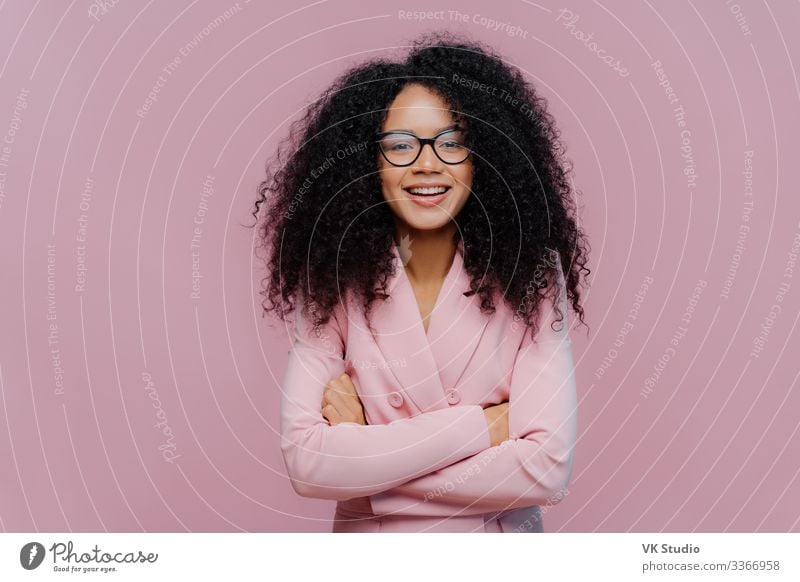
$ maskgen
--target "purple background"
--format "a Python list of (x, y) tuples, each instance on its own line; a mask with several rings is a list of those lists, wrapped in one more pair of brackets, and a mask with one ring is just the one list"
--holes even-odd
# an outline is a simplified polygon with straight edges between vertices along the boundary
[[(10, 0), (0, 3), (0, 231), (3, 282), (0, 304), (0, 528), (6, 531), (330, 531), (333, 502), (299, 498), (288, 484), (277, 441), (280, 387), (289, 345), (284, 328), (260, 315), (262, 267), (254, 254), (250, 210), (265, 162), (308, 102), (344, 69), (368, 57), (391, 56), (423, 30), (448, 27), (489, 43), (525, 72), (548, 100), (573, 165), (582, 223), (592, 242), (590, 287), (584, 301), (590, 327), (573, 330), (580, 403), (580, 433), (570, 494), (544, 514), (547, 531), (800, 531), (798, 336), (800, 266), (789, 263), (800, 242), (798, 37), (800, 4), (741, 2), (456, 2), (120, 2), (101, 10), (89, 0), (71, 2)], [(192, 235), (198, 225), (199, 294), (193, 298)], [(443, 10), (440, 20), (418, 21), (398, 11)], [(687, 326), (682, 320), (697, 282), (705, 282)], [(658, 59), (678, 102), (671, 104), (653, 64)], [(630, 73), (624, 77), (597, 57), (601, 48)], [(752, 197), (745, 192), (745, 159), (752, 150)], [(163, 74), (156, 102), (141, 110)], [(681, 105), (686, 126), (679, 127), (673, 109)], [(214, 194), (202, 196), (209, 175)], [(173, 432), (169, 443), (157, 423)], [(579, 39), (592, 32), (595, 46)], [(503, 23), (495, 31), (483, 18)]]

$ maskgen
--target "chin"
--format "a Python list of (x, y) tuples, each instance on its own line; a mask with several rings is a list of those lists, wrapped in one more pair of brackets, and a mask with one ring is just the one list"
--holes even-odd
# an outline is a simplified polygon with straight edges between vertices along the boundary
[(445, 219), (438, 219), (434, 221), (413, 221), (405, 220), (406, 225), (411, 229), (418, 231), (433, 231), (441, 229), (448, 225), (451, 221), (448, 215)]
[(412, 200), (405, 196), (396, 196), (393, 202), (393, 210), (396, 216), (399, 218), (409, 227), (416, 230), (436, 230), (444, 227), (451, 223), (453, 219), (464, 204), (458, 204), (455, 212), (450, 208), (452, 204), (444, 204), (426, 207), (420, 206)]
[(401, 212), (396, 215), (409, 227), (416, 230), (436, 230), (445, 227), (452, 221), (453, 217), (451, 211), (444, 207), (440, 207), (424, 209), (410, 208), (414, 203), (406, 201), (401, 203), (403, 207)]

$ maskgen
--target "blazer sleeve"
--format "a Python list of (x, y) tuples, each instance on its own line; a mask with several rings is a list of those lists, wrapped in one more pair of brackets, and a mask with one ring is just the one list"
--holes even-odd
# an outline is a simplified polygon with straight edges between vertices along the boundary
[(413, 478), (427, 474), (484, 450), (492, 444), (489, 430), (481, 405), (454, 407), (423, 413), (411, 418), (399, 419), (384, 425), (364, 425), (348, 422), (330, 426), (321, 413), (322, 394), (327, 383), (345, 372), (343, 329), (346, 324), (346, 315), (341, 315), (340, 304), (328, 324), (315, 333), (309, 319), (297, 307), (291, 332), (294, 343), (289, 353), (288, 364), (282, 385), (281, 410), (281, 449), (290, 481), (295, 491), (301, 496), (336, 500), (344, 500), (368, 495), (389, 489)]
[(512, 374), (509, 399), (509, 440), (486, 449), (468, 458), (370, 497), (373, 511), (379, 515), (390, 514), (436, 516), (467, 515), (507, 510), (534, 505), (555, 504), (563, 498), (572, 473), (573, 455), (577, 429), (577, 396), (565, 293), (560, 292), (559, 304), (565, 319), (554, 326), (561, 331), (553, 331), (549, 324), (555, 320), (552, 298), (541, 304), (540, 330), (534, 343), (528, 328), (520, 345)]

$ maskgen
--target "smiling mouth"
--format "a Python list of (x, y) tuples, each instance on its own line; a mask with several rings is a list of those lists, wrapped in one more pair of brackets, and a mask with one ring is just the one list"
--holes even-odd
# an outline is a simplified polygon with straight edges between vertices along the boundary
[(452, 188), (449, 186), (433, 186), (431, 187), (423, 187), (403, 188), (403, 190), (414, 196), (439, 196), (449, 191)]

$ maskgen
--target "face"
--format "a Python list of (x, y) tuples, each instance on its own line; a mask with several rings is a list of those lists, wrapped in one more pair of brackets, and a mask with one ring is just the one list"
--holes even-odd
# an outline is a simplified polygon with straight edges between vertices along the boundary
[[(467, 201), (472, 183), (473, 167), (471, 157), (458, 164), (450, 165), (438, 158), (431, 145), (425, 145), (416, 160), (410, 165), (402, 167), (393, 166), (379, 151), (379, 169), (382, 185), (382, 193), (394, 214), (401, 231), (434, 230), (453, 227), (452, 218), (456, 217)], [(381, 132), (400, 130), (409, 131), (421, 138), (432, 138), (457, 124), (444, 99), (422, 85), (409, 84), (399, 93), (391, 104)], [(464, 142), (458, 133), (446, 133), (441, 136), (439, 150), (448, 161), (461, 157), (454, 153), (458, 142)], [(392, 146), (399, 155), (410, 148), (408, 138), (402, 138)]]

